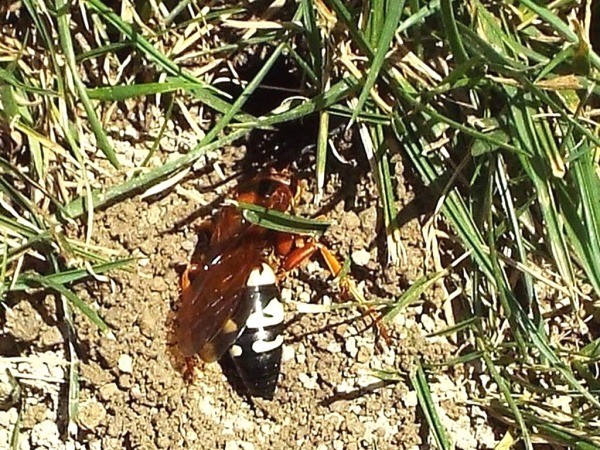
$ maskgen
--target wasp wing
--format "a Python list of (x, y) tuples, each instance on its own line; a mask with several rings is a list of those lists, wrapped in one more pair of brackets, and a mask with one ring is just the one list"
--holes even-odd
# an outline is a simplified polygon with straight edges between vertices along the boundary
[(259, 237), (248, 233), (240, 233), (231, 239), (219, 245), (206, 256), (205, 263), (188, 288), (183, 291), (176, 330), (176, 336), (180, 349), (187, 357), (198, 353), (206, 362), (217, 361), (235, 341), (243, 329), (252, 307), (246, 295), (246, 283), (251, 272), (260, 262), (264, 245)]

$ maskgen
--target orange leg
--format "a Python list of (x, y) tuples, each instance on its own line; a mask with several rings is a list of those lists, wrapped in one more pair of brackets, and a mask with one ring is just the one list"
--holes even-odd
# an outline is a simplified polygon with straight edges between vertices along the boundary
[(289, 271), (300, 265), (302, 263), (310, 258), (318, 251), (319, 251), (333, 276), (336, 276), (341, 272), (342, 266), (338, 260), (326, 246), (317, 242), (311, 242), (288, 253), (282, 265), (282, 266), (285, 271)]
[[(301, 247), (297, 248), (287, 255), (282, 264), (282, 268), (285, 274), (313, 256), (318, 250), (333, 276), (338, 276), (342, 269), (342, 265), (334, 254), (324, 245), (318, 242), (311, 242)], [(354, 282), (350, 277), (343, 279), (341, 285), (342, 289), (351, 295), (354, 299), (360, 303), (364, 303), (366, 301)], [(381, 321), (382, 316), (376, 316), (375, 311), (370, 307), (365, 307), (366, 311), (373, 320), (373, 324), (377, 327), (381, 335), (389, 346), (391, 341), (388, 333)]]
[(311, 258), (318, 249), (315, 243), (311, 243), (295, 249), (288, 253), (285, 258), (282, 264), (282, 269), (286, 272), (288, 272), (299, 266), (301, 264)]

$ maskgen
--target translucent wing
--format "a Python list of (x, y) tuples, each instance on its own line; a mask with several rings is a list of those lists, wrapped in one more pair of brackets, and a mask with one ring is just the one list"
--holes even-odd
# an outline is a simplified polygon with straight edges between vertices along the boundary
[(246, 284), (251, 271), (259, 265), (265, 245), (263, 234), (259, 232), (252, 232), (256, 227), (242, 227), (238, 233), (228, 235), (226, 242), (213, 242), (213, 250), (206, 255), (204, 266), (194, 278), (191, 284), (182, 294), (181, 303), (176, 330), (176, 336), (180, 348), (184, 355), (189, 356), (199, 354), (206, 362), (217, 361), (233, 343), (243, 328), (250, 313), (252, 306), (245, 296)]

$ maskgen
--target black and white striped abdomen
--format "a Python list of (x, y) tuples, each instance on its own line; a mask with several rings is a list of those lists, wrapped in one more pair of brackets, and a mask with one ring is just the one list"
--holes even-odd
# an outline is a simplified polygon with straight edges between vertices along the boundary
[(283, 306), (279, 298), (279, 291), (276, 284), (276, 277), (272, 269), (265, 263), (259, 268), (255, 269), (251, 274), (247, 283), (247, 301), (252, 304), (252, 312), (246, 322), (244, 329), (230, 349), (230, 354), (238, 372), (250, 395), (271, 399), (275, 391), (280, 370), (282, 352), (284, 311)]

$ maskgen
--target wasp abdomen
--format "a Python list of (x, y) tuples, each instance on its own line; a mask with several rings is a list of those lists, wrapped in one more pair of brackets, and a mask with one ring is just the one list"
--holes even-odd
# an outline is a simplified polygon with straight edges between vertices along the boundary
[(276, 388), (280, 370), (282, 352), (284, 311), (283, 306), (279, 299), (279, 293), (276, 283), (276, 277), (269, 265), (263, 264), (261, 268), (253, 271), (248, 279), (247, 288), (247, 300), (252, 306), (252, 312), (246, 322), (244, 329), (230, 349), (230, 354), (238, 372), (250, 395), (266, 398), (272, 398)]

